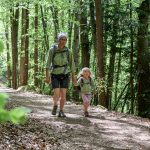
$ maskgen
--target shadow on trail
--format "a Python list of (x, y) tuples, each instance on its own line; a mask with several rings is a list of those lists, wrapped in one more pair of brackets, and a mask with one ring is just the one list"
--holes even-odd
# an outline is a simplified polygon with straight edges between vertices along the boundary
[(6, 126), (0, 127), (0, 131), (3, 137), (2, 142), (8, 143), (13, 147), (18, 146), (18, 149), (23, 149), (21, 146), (25, 147), (24, 149), (39, 149), (44, 150), (48, 149), (55, 150), (118, 150), (149, 150), (150, 146), (150, 135), (149, 128), (145, 128), (145, 126), (139, 125), (132, 121), (128, 121), (128, 117), (127, 120), (123, 120), (117, 116), (111, 116), (109, 112), (98, 109), (92, 108), (90, 112), (90, 117), (86, 119), (83, 115), (83, 106), (79, 105), (71, 104), (66, 104), (65, 109), (66, 114), (68, 118), (60, 118), (56, 116), (51, 116), (52, 104), (52, 100), (47, 96), (37, 94), (29, 93), (15, 93), (11, 92), (10, 95), (10, 106), (12, 102), (12, 104), (20, 106), (22, 105), (30, 108), (34, 111), (29, 115), (29, 119), (25, 125), (21, 126)]

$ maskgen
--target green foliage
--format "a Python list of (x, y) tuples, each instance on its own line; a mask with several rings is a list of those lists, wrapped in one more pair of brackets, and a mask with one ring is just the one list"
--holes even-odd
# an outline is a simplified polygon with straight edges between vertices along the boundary
[(0, 42), (0, 52), (3, 52), (4, 46), (3, 42), (2, 41), (1, 39)]
[(21, 124), (25, 122), (27, 113), (31, 112), (30, 111), (30, 109), (23, 107), (21, 107), (15, 108), (9, 111), (4, 109), (5, 105), (7, 104), (7, 100), (9, 96), (6, 94), (2, 94), (4, 93), (0, 94), (0, 122), (5, 122), (9, 121), (15, 124)]
[(24, 123), (26, 118), (25, 119), (26, 114), (30, 112), (30, 109), (28, 109), (24, 107), (18, 107), (20, 108), (16, 108), (10, 111), (10, 115), (9, 113), (10, 119), (11, 121), (16, 124), (19, 123)]
[(98, 76), (97, 79), (95, 79), (96, 92), (99, 93), (104, 92), (104, 91), (106, 88), (105, 84), (106, 86), (106, 84), (104, 79), (100, 79)]
[[(7, 41), (5, 37), (5, 28), (7, 25), (10, 30), (11, 25), (10, 18), (10, 9), (15, 8), (19, 8), (21, 14), (21, 9), (29, 6), (29, 27), (28, 34), (30, 38), (29, 43), (29, 59), (30, 61), (28, 70), (29, 76), (28, 82), (29, 90), (34, 90), (40, 93), (48, 94), (53, 90), (50, 90), (48, 85), (45, 85), (45, 69), (45, 56), (47, 51), (46, 44), (49, 44), (49, 46), (54, 42), (54, 38), (58, 32), (63, 31), (68, 33), (68, 44), (70, 40), (71, 45), (73, 45), (74, 37), (73, 28), (75, 24), (80, 26), (80, 19), (75, 19), (77, 14), (80, 16), (82, 14), (87, 16), (88, 28), (91, 49), (90, 56), (90, 67), (96, 76), (97, 65), (96, 65), (96, 54), (94, 48), (92, 34), (92, 30), (90, 20), (90, 12), (89, 8), (91, 1), (82, 1), (82, 7), (80, 1), (62, 0), (45, 0), (41, 1), (33, 0), (32, 1), (26, 0), (22, 1), (18, 0), (0, 0), (0, 20), (2, 23), (2, 25), (0, 21), (0, 26), (1, 30), (0, 34), (5, 41)], [(122, 109), (122, 105), (126, 102), (127, 112), (129, 109), (127, 103), (130, 103), (130, 96), (125, 95), (129, 95), (126, 89), (123, 93), (122, 92), (129, 79), (130, 71), (130, 66), (131, 40), (131, 33), (133, 37), (133, 74), (137, 73), (136, 72), (137, 48), (136, 49), (137, 30), (139, 25), (137, 12), (137, 8), (139, 7), (143, 0), (121, 1), (111, 1), (107, 0), (102, 2), (103, 12), (104, 49), (105, 59), (104, 57), (105, 64), (104, 68), (106, 74), (104, 79), (95, 78), (97, 79), (95, 81), (97, 93), (103, 92), (101, 91), (106, 90), (112, 91), (112, 105), (115, 105), (116, 101), (121, 93), (122, 95), (116, 109), (120, 111)], [(3, 97), (4, 95), (0, 99), (0, 114), (3, 114), (0, 119), (6, 121), (11, 119), (15, 124), (18, 119), (23, 120), (26, 118), (22, 117), (26, 114), (19, 111), (22, 109), (16, 109), (9, 112), (3, 109), (7, 102), (6, 101), (7, 97)], [(108, 76), (109, 68), (109, 59), (111, 55), (110, 52), (116, 53), (115, 60), (113, 82), (113, 87), (107, 87), (107, 83), (105, 83)], [(35, 65), (34, 58), (35, 40), (37, 40), (38, 46), (38, 73), (35, 75), (37, 76), (39, 83), (37, 88), (34, 84), (34, 74), (35, 76), (34, 67)], [(7, 74), (6, 52), (9, 52), (11, 49), (8, 49), (0, 59), (0, 65), (1, 69), (0, 73), (3, 78), (6, 78)], [(35, 16), (36, 15), (38, 16), (39, 24), (37, 33), (36, 34), (34, 24)], [(69, 88), (67, 94), (68, 99), (71, 99), (73, 89)], [(8, 38), (9, 47), (11, 48), (11, 35), (9, 30), (8, 32), (9, 40)], [(0, 41), (0, 53), (4, 48), (4, 42)], [(35, 4), (38, 4), (38, 13), (39, 14), (35, 14)], [(78, 66), (78, 70), (82, 69), (81, 68), (81, 57)], [(22, 57), (19, 48), (18, 58)], [(18, 41), (20, 40), (23, 35), (19, 34)], [(48, 43), (45, 44), (45, 40), (44, 37), (47, 37)], [(10, 68), (11, 66), (12, 59), (10, 58)], [(43, 10), (43, 15), (42, 17), (41, 10)], [(18, 48), (20, 47), (20, 42), (19, 41)], [(145, 54), (143, 59), (146, 59)], [(17, 117), (17, 112), (20, 112)], [(7, 114), (12, 113), (12, 116)], [(133, 31), (131, 32), (131, 27)], [(21, 18), (18, 20), (21, 21)], [(21, 28), (18, 29), (21, 31)], [(95, 16), (95, 12), (93, 15)], [(45, 30), (44, 32), (43, 27)], [(136, 78), (135, 83), (136, 85)], [(135, 94), (136, 96), (136, 89)]]
[(6, 103), (6, 99), (8, 99), (8, 95), (6, 94), (0, 94), (0, 108), (3, 108), (4, 107)]
[(8, 111), (3, 109), (4, 108), (0, 108), (0, 122), (5, 122), (9, 121), (9, 112)]

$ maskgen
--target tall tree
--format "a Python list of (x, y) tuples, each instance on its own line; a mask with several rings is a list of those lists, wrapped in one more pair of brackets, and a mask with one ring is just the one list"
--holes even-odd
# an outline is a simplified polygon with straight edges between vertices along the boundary
[[(80, 57), (79, 52), (79, 24), (78, 26), (79, 22), (78, 22), (80, 19), (79, 11), (77, 10), (73, 10), (75, 11), (74, 15), (75, 21), (73, 31), (73, 39), (72, 48), (74, 59), (76, 69), (76, 73), (78, 73), (79, 69), (79, 55)], [(77, 93), (74, 89), (72, 95), (72, 96), (74, 100), (75, 100), (79, 99), (79, 95), (77, 95)], [(76, 0), (75, 3), (76, 6), (79, 2), (80, 1)]]
[(18, 33), (19, 17), (19, 4), (16, 4), (16, 6), (10, 9), (10, 14), (11, 14), (10, 18), (11, 26), (11, 37), (12, 53), (12, 87), (15, 89), (17, 89), (18, 85), (16, 84), (18, 84), (17, 80), (18, 70), (17, 66), (18, 68)]
[(120, 0), (115, 0), (114, 11), (115, 12), (113, 16), (112, 27), (112, 40), (110, 46), (110, 51), (109, 66), (107, 80), (107, 106), (110, 110), (111, 109), (112, 97), (112, 93), (114, 78), (115, 61), (117, 50), (117, 46), (116, 48), (117, 44), (118, 33), (119, 21), (119, 10), (118, 12), (120, 5)]
[(35, 7), (35, 15), (34, 22), (35, 32), (35, 36), (34, 39), (35, 37), (34, 43), (35, 41), (34, 46), (34, 85), (37, 86), (38, 86), (38, 77), (37, 79), (38, 71), (38, 4), (36, 4)]
[[(72, 22), (73, 17), (71, 16), (73, 16), (73, 12), (71, 8), (68, 10), (68, 47), (71, 48), (72, 38), (72, 34), (73, 24), (73, 20)], [(69, 0), (69, 3), (71, 3), (71, 0)]]
[[(103, 40), (103, 24), (102, 9), (102, 5), (101, 0), (95, 0), (96, 14), (96, 39), (97, 37), (96, 41), (97, 45), (96, 44), (97, 48), (96, 46), (97, 59), (98, 71), (97, 77), (101, 78), (100, 79), (100, 80), (104, 80), (104, 60), (103, 62), (104, 56)], [(100, 92), (100, 104), (105, 107), (107, 107), (107, 103), (106, 98), (104, 86), (102, 84), (102, 88)]]
[(149, 23), (150, 7), (150, 1), (148, 0), (144, 0), (141, 4), (139, 8), (138, 14), (139, 22), (138, 35), (137, 39), (138, 51), (138, 98), (138, 114), (141, 116), (146, 117), (150, 117), (150, 95), (149, 97), (150, 89), (150, 53), (148, 49), (148, 27)]
[[(76, 69), (77, 69), (76, 72), (78, 72), (79, 67), (78, 69), (79, 65), (78, 67), (79, 61), (79, 27), (77, 23), (74, 24), (74, 29), (73, 42), (72, 47), (74, 58)], [(78, 12), (75, 12), (75, 22), (79, 22), (78, 21), (80, 17)]]
[[(122, 52), (121, 53), (121, 48), (120, 46), (118, 59), (117, 66), (116, 77), (115, 86), (114, 99), (114, 106), (113, 110), (117, 109), (117, 103), (118, 105), (120, 98), (121, 100), (122, 94), (123, 93), (122, 91), (119, 97), (118, 95), (118, 91), (119, 87), (118, 89), (120, 75), (121, 69), (121, 62), (122, 56), (121, 58)], [(126, 88), (127, 87), (123, 88), (126, 89)]]
[(29, 38), (28, 34), (29, 24), (29, 13), (28, 8), (22, 8), (22, 29), (21, 44), (20, 62), (20, 85), (27, 85), (28, 79), (28, 54)]
[(59, 28), (59, 24), (58, 13), (58, 9), (56, 5), (55, 7), (53, 0), (51, 0), (52, 4), (52, 6), (50, 8), (52, 13), (54, 28), (54, 42), (57, 42), (57, 36), (60, 29)]
[[(45, 50), (47, 51), (49, 48), (49, 41), (47, 27), (47, 22), (46, 13), (46, 9), (42, 6), (40, 6), (42, 18), (40, 19), (42, 19), (42, 23), (44, 34), (44, 42)], [(45, 9), (45, 13), (44, 11)]]
[(90, 60), (90, 56), (89, 43), (89, 38), (88, 34), (89, 32), (87, 18), (87, 6), (85, 5), (85, 1), (81, 0), (80, 1), (81, 12), (80, 19), (80, 35), (81, 49), (82, 59), (81, 57), (82, 67), (89, 67)]
[[(131, 113), (134, 114), (134, 86), (133, 73), (134, 69), (133, 71), (133, 62), (134, 54), (133, 56), (134, 52), (134, 39), (133, 34), (134, 36), (133, 32), (134, 34), (133, 27), (133, 26), (131, 22), (130, 29), (130, 43), (131, 47), (130, 56), (130, 86), (131, 100)], [(132, 23), (133, 16), (132, 10), (133, 12), (132, 7), (132, 0), (130, 0), (130, 20)]]
[[(92, 63), (92, 67), (94, 71), (95, 77), (97, 73), (96, 72), (97, 65), (94, 64), (97, 64), (97, 59), (94, 58), (97, 58), (96, 49), (96, 27), (95, 12), (95, 5), (94, 0), (89, 0), (89, 4), (90, 16), (91, 32), (92, 34), (91, 41), (93, 42), (90, 42), (94, 45), (93, 46), (94, 51), (92, 60), (93, 62)], [(97, 104), (99, 103), (98, 97), (98, 93), (97, 92), (94, 96), (94, 104), (98, 105)]]
[[(90, 15), (91, 31), (92, 33), (92, 38), (94, 50), (94, 57), (96, 53), (96, 24), (95, 15), (95, 11), (94, 0), (89, 0)], [(95, 66), (95, 63), (94, 64)]]
[(8, 83), (8, 87), (11, 87), (11, 71), (10, 60), (11, 62), (10, 57), (10, 52), (9, 39), (9, 30), (8, 25), (6, 22), (5, 31), (6, 42), (7, 54), (7, 77)]

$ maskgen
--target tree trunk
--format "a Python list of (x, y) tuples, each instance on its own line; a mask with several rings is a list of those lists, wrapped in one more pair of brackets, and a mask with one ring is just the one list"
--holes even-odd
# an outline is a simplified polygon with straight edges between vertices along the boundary
[(128, 86), (129, 86), (130, 82), (128, 82), (123, 89), (121, 93), (118, 97), (118, 99), (117, 99), (115, 104), (114, 105), (113, 111), (114, 110), (118, 111), (117, 110), (117, 106), (119, 103), (119, 102), (121, 99), (123, 95), (123, 94)]
[(95, 14), (95, 10), (94, 1), (92, 0), (93, 1), (89, 0), (90, 6), (89, 5), (90, 13), (90, 22), (91, 26), (92, 38), (91, 37), (93, 44), (92, 42), (94, 50), (94, 53), (93, 56), (94, 54), (93, 63), (92, 65), (94, 70), (95, 69), (96, 71), (96, 66), (98, 66), (94, 64), (98, 64), (97, 63), (95, 58), (97, 58), (96, 53), (96, 25)]
[[(80, 57), (79, 52), (79, 27), (77, 23), (74, 23), (74, 27), (73, 32), (74, 30), (73, 41), (72, 48), (74, 59), (76, 69), (76, 73), (78, 73), (79, 69), (79, 55)], [(75, 90), (75, 88), (72, 93), (72, 96), (73, 100), (79, 100), (79, 95)], [(78, 11), (75, 10), (75, 15), (74, 19), (75, 17), (75, 22), (79, 22), (78, 21), (80, 18)]]
[(10, 54), (9, 41), (9, 33), (8, 35), (9, 32), (8, 25), (6, 25), (5, 30), (6, 43), (7, 53), (7, 77), (8, 83), (8, 87), (11, 87), (11, 74), (10, 61)]
[[(72, 34), (73, 24), (73, 20), (72, 22), (73, 18), (72, 15), (73, 17), (73, 13), (72, 9), (69, 9), (68, 12), (69, 17), (68, 20), (69, 18), (68, 23), (68, 48), (70, 49), (71, 48), (72, 40)], [(69, 3), (71, 3), (71, 0), (69, 0)], [(75, 11), (76, 11), (76, 10), (75, 9)]]
[[(96, 26), (95, 13), (95, 9), (94, 0), (89, 0), (90, 6), (89, 5), (90, 13), (90, 20), (91, 26), (92, 38), (91, 38), (93, 43), (91, 44), (93, 44), (94, 52), (93, 56), (95, 56), (92, 58), (93, 60), (92, 64), (95, 75), (96, 76), (97, 75), (96, 70), (97, 72), (97, 60), (94, 58), (97, 58), (96, 51)], [(98, 94), (97, 92), (94, 96), (94, 105), (97, 105), (99, 102), (98, 98)]]
[[(113, 21), (112, 30), (112, 39), (111, 43), (113, 43), (109, 46), (111, 47), (110, 50), (110, 54), (109, 67), (107, 81), (107, 106), (109, 109), (110, 111), (111, 109), (112, 97), (112, 93), (114, 78), (115, 61), (116, 57), (117, 49), (116, 45), (117, 45), (118, 32), (119, 22), (119, 18), (115, 17), (114, 17)], [(116, 0), (115, 2), (114, 11), (117, 15), (120, 15), (116, 13), (119, 13), (115, 11), (118, 10), (120, 6), (120, 0)]]
[(37, 79), (38, 71), (38, 4), (36, 4), (35, 7), (35, 18), (34, 22), (35, 32), (35, 37), (33, 38), (35, 38), (34, 53), (34, 85), (37, 86), (38, 86), (38, 77)]
[(25, 81), (25, 85), (29, 84), (28, 83), (28, 69), (29, 59), (28, 55), (29, 51), (29, 37), (28, 33), (29, 27), (29, 8), (28, 8), (25, 10), (26, 14), (26, 22), (25, 35), (26, 33), (25, 40), (25, 73), (24, 77)]
[[(41, 60), (40, 58), (41, 62), (41, 70), (40, 71), (41, 75), (44, 75), (45, 71), (45, 55), (46, 51), (45, 51), (41, 53)], [(44, 89), (45, 85), (45, 81), (44, 83), (42, 79), (41, 82), (41, 88)]]
[[(116, 48), (114, 44), (113, 46), (111, 46), (110, 54), (109, 67), (108, 71), (107, 84), (107, 107), (110, 111), (111, 110), (111, 106), (112, 96), (113, 83), (114, 79), (114, 74), (115, 62), (116, 52)], [(115, 45), (115, 42), (114, 43)]]
[(50, 7), (52, 14), (54, 26), (54, 42), (57, 42), (57, 37), (59, 30), (59, 26), (58, 13), (58, 8), (53, 4), (53, 2), (54, 4), (53, 0), (51, 0), (52, 3), (53, 5)]
[(89, 42), (88, 31), (89, 33), (88, 29), (87, 18), (87, 9), (83, 1), (84, 0), (80, 0), (81, 9), (80, 24), (80, 32), (81, 48), (81, 52), (82, 56), (81, 59), (82, 67), (89, 67), (90, 61), (90, 53), (89, 46)]
[(138, 93), (137, 97), (138, 101), (138, 115), (144, 117), (150, 117), (150, 99), (149, 95), (150, 91), (150, 53), (148, 49), (148, 27), (150, 11), (150, 1), (148, 0), (146, 0), (142, 2), (139, 8), (138, 19), (139, 17), (139, 24), (137, 41), (138, 49)]
[[(130, 31), (130, 35), (131, 45), (130, 60), (130, 86), (131, 100), (131, 113), (134, 114), (134, 90), (133, 75), (133, 54), (134, 50), (133, 43), (134, 41), (133, 36), (134, 32), (133, 31), (133, 27), (131, 23)], [(130, 1), (130, 16), (131, 22), (133, 18), (132, 17), (132, 1)]]
[(12, 85), (13, 89), (17, 89), (18, 85), (17, 86), (18, 81), (17, 83), (18, 66), (18, 33), (19, 17), (19, 8), (17, 3), (16, 8), (14, 8), (10, 9), (11, 17), (10, 16), (11, 26), (11, 36), (12, 52)]
[(96, 25), (95, 15), (95, 11), (94, 7), (95, 9), (94, 2), (95, 1), (91, 0), (93, 1), (89, 0), (90, 4), (90, 17), (91, 27), (92, 35), (92, 39), (94, 47), (94, 51), (96, 55)]
[[(104, 60), (103, 55), (104, 55), (103, 40), (103, 26), (102, 11), (102, 7), (101, 0), (95, 0), (96, 14), (96, 39), (97, 37), (96, 41), (97, 43), (96, 47), (97, 45), (96, 49), (97, 57), (98, 73), (97, 77), (99, 77), (101, 81), (104, 81), (104, 65), (103, 58)], [(107, 105), (105, 91), (103, 84), (100, 92), (100, 104), (105, 107), (107, 108)]]
[(21, 41), (21, 45), (20, 60), (20, 85), (24, 85), (24, 78), (25, 64), (25, 18), (26, 20), (25, 15), (25, 10), (26, 9), (22, 8), (22, 26)]
[(28, 8), (22, 8), (22, 30), (21, 45), (20, 61), (20, 85), (27, 85), (28, 79), (28, 50), (29, 40), (28, 36), (29, 22), (29, 15)]
[(41, 10), (42, 20), (43, 29), (44, 33), (44, 45), (46, 50), (50, 49), (49, 48), (49, 40), (47, 32), (47, 24), (44, 14), (45, 14), (43, 10), (43, 6), (40, 6)]
[(114, 99), (114, 103), (116, 103), (118, 95), (118, 88), (119, 80), (121, 69), (121, 49), (123, 48), (120, 47), (118, 59), (117, 68), (116, 76), (115, 87)]
[[(76, 72), (80, 71), (78, 70), (79, 68), (78, 69), (79, 65), (79, 27), (75, 22), (74, 27), (74, 34), (72, 47), (74, 58), (74, 60), (76, 68)], [(75, 21), (78, 21), (79, 19), (79, 15), (76, 11), (75, 16)]]

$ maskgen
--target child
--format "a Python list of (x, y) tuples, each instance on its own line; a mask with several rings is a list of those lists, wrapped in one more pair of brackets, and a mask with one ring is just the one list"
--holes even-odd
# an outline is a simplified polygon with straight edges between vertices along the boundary
[(89, 68), (85, 67), (80, 71), (80, 72), (78, 76), (78, 86), (80, 86), (81, 97), (83, 101), (84, 109), (84, 113), (85, 117), (89, 117), (88, 108), (90, 105), (91, 98), (92, 96), (92, 92), (94, 89), (94, 83), (92, 77), (93, 77), (91, 72)]

